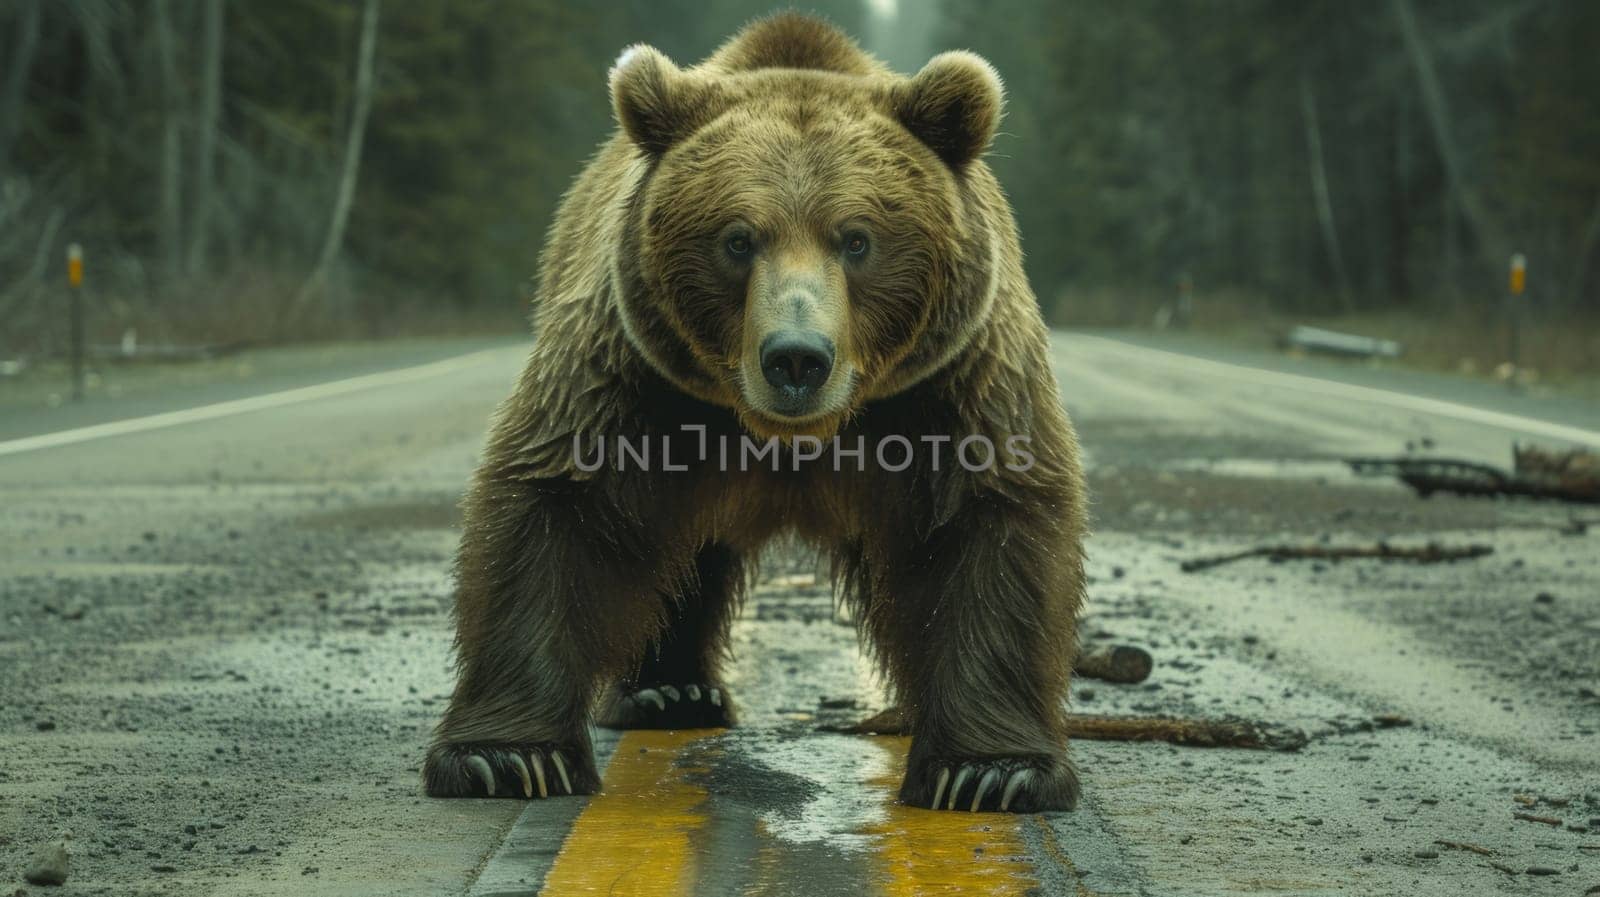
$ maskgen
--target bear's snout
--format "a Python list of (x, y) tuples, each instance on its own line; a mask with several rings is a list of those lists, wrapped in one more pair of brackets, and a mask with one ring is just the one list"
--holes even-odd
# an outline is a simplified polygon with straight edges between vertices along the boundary
[(760, 345), (760, 362), (764, 378), (775, 389), (787, 412), (792, 413), (802, 412), (832, 373), (834, 358), (834, 344), (821, 332), (804, 330), (780, 330), (766, 337)]

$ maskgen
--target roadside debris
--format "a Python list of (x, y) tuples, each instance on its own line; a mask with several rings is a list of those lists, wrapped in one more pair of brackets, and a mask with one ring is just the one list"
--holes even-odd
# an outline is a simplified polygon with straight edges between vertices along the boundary
[(1370, 358), (1398, 358), (1403, 352), (1401, 344), (1395, 341), (1349, 334), (1310, 326), (1299, 325), (1292, 328), (1284, 338), (1284, 347), (1303, 351), (1351, 357)]
[(1074, 663), (1074, 672), (1077, 676), (1124, 684), (1136, 684), (1144, 681), (1153, 669), (1153, 660), (1150, 654), (1143, 649), (1127, 645), (1112, 646), (1081, 651)]
[(1197, 558), (1181, 562), (1182, 572), (1195, 572), (1254, 557), (1264, 557), (1274, 562), (1302, 559), (1311, 560), (1332, 560), (1366, 558), (1424, 563), (1442, 563), (1483, 557), (1494, 552), (1491, 546), (1476, 544), (1454, 547), (1431, 542), (1423, 546), (1400, 547), (1381, 542), (1372, 545), (1358, 546), (1291, 545), (1261, 546), (1233, 553)]
[(1385, 713), (1353, 721), (1346, 718), (1329, 720), (1324, 728), (1314, 731), (1311, 737), (1339, 736), (1371, 732), (1387, 729), (1409, 727), (1413, 725), (1413, 720), (1399, 714)]
[(1434, 840), (1434, 844), (1450, 849), (1455, 850), (1471, 852), (1483, 856), (1493, 856), (1495, 851), (1479, 846), (1465, 843), (1446, 840)]
[(1167, 717), (1145, 717), (1127, 718), (1100, 716), (1069, 715), (1068, 720), (1068, 737), (1096, 740), (1131, 741), (1158, 741), (1197, 747), (1229, 747), (1294, 752), (1305, 746), (1307, 738), (1300, 730), (1231, 716), (1215, 720)]
[(1534, 447), (1513, 446), (1513, 469), (1509, 471), (1490, 465), (1448, 458), (1350, 458), (1345, 461), (1356, 474), (1364, 476), (1392, 476), (1405, 483), (1423, 497), (1439, 492), (1471, 496), (1518, 496), (1584, 503), (1600, 503), (1600, 453), (1581, 450), (1551, 450)]
[(24, 873), (24, 879), (29, 883), (37, 885), (61, 885), (67, 880), (69, 868), (69, 854), (64, 841), (57, 841), (42, 846), (33, 856)]
[[(1121, 717), (1069, 714), (1067, 720), (1067, 737), (1091, 740), (1127, 741), (1158, 741), (1195, 747), (1227, 747), (1296, 752), (1308, 742), (1306, 736), (1300, 730), (1231, 717), (1214, 720), (1168, 717)], [(822, 726), (820, 730), (854, 734), (909, 735), (908, 723), (899, 707), (891, 707), (855, 724), (839, 726)]]
[(1536, 815), (1518, 811), (1516, 811), (1512, 814), (1515, 819), (1547, 825), (1552, 827), (1559, 828), (1564, 823), (1561, 819), (1553, 817)]

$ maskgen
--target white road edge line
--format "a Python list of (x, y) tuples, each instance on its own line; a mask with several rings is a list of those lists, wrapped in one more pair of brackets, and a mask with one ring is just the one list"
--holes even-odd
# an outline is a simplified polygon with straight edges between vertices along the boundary
[(186, 409), (127, 419), (0, 442), (0, 457), (106, 438), (133, 434), (333, 397), (370, 389), (413, 382), (471, 367), (507, 349), (502, 347), (482, 350), (438, 361)]
[(1270, 386), (1286, 386), (1329, 397), (1363, 401), (1399, 409), (1428, 414), (1582, 444), (1592, 448), (1600, 448), (1600, 432), (1441, 400), (1302, 375), (1215, 361), (1175, 352), (1150, 348), (1109, 338), (1057, 330), (1069, 340), (1083, 340), (1101, 343), (1119, 350), (1153, 355), (1180, 362), (1191, 370), (1206, 371), (1238, 381)]

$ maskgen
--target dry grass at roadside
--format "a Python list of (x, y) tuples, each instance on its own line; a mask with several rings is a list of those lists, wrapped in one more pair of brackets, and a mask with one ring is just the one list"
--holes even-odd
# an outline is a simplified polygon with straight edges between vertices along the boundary
[[(219, 346), (291, 344), (335, 340), (369, 340), (417, 336), (440, 337), (526, 332), (529, 304), (513, 296), (497, 304), (399, 287), (331, 292), (296, 317), (285, 313), (299, 280), (265, 268), (242, 268), (200, 284), (186, 284), (168, 291), (109, 286), (90, 280), (84, 288), (86, 340), (92, 345), (117, 345), (130, 330), (142, 345)], [(22, 356), (37, 359), (65, 357), (68, 345), (67, 287), (55, 286), (8, 297), (5, 317), (0, 319), (0, 359)]]

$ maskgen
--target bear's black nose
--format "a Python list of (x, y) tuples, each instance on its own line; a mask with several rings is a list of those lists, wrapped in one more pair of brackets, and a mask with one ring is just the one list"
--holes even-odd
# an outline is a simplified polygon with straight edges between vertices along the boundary
[(834, 346), (826, 336), (813, 331), (784, 330), (773, 333), (764, 340), (760, 348), (763, 374), (768, 383), (791, 398), (807, 398), (824, 384), (830, 375), (834, 356)]

